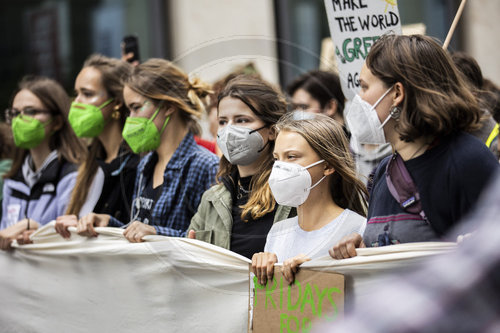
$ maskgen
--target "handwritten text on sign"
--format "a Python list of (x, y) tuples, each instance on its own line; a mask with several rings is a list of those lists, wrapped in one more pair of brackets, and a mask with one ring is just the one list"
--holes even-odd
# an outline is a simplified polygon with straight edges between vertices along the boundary
[(311, 328), (311, 321), (321, 318), (328, 321), (335, 320), (343, 312), (344, 298), (344, 278), (341, 274), (317, 272), (302, 269), (296, 276), (295, 283), (290, 286), (284, 278), (281, 272), (275, 272), (274, 278), (265, 285), (259, 285), (254, 277), (255, 293), (253, 308), (253, 332), (257, 333), (264, 332), (308, 332)]
[(356, 92), (357, 93), (359, 86), (359, 73), (369, 51), (374, 42), (382, 35), (389, 32), (393, 32), (397, 34), (401, 34), (401, 28), (398, 9), (396, 0), (325, 0), (325, 5), (327, 12), (331, 35), (335, 46), (335, 50), (343, 92), (350, 100)]

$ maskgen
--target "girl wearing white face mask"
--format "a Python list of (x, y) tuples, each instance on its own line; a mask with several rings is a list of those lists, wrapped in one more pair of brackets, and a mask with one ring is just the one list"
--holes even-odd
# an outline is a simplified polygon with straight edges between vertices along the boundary
[(419, 35), (405, 36), (387, 35), (379, 39), (372, 47), (360, 74), (361, 92), (353, 101), (347, 113), (346, 118), (353, 135), (361, 142), (377, 143), (390, 142), (395, 153), (381, 162), (374, 175), (370, 198), (366, 229), (363, 235), (355, 234), (347, 237), (334, 246), (330, 253), (333, 258), (340, 259), (356, 256), (356, 247), (372, 247), (402, 243), (444, 240), (447, 234), (474, 205), (485, 187), (498, 169), (498, 164), (486, 145), (468, 133), (478, 128), (481, 114), (476, 100), (460, 76), (450, 58), (438, 43), (429, 37)]
[(258, 78), (242, 75), (230, 80), (218, 97), (218, 111), (219, 127), (216, 142), (223, 153), (217, 177), (219, 183), (204, 193), (198, 211), (191, 221), (188, 237), (205, 241), (230, 250), (249, 258), (255, 253), (263, 250), (267, 233), (274, 223), (289, 217), (292, 209), (286, 206), (276, 204), (267, 182), (273, 163), (273, 153), (275, 135), (272, 127), (286, 111), (286, 103), (280, 93)]
[(272, 278), (275, 262), (283, 262), (284, 266), (283, 272), (286, 279), (291, 283), (298, 266), (309, 259), (328, 255), (328, 249), (345, 236), (354, 232), (363, 233), (366, 221), (365, 217), (366, 209), (366, 188), (356, 175), (353, 159), (348, 148), (348, 142), (341, 126), (335, 121), (325, 115), (304, 113), (299, 111), (283, 117), (276, 125), (278, 134), (274, 151), (275, 162), (269, 181), (272, 192), (278, 203), (297, 207), (297, 217), (291, 218), (274, 225), (268, 235), (264, 252), (253, 255), (251, 268), (261, 284), (265, 284), (268, 279)]

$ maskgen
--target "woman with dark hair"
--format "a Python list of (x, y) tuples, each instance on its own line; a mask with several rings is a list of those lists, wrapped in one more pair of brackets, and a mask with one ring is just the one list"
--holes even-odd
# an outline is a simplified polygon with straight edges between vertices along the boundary
[(321, 113), (326, 115), (337, 121), (344, 126), (344, 112), (345, 98), (341, 89), (340, 80), (338, 75), (332, 72), (315, 70), (306, 73), (300, 76), (296, 79), (287, 87), (287, 91), (292, 100), (292, 107), (296, 110), (303, 110), (308, 112)]
[(267, 233), (274, 223), (289, 217), (292, 208), (276, 204), (267, 182), (273, 165), (273, 152), (275, 136), (273, 126), (286, 111), (286, 103), (280, 93), (262, 79), (246, 75), (240, 75), (229, 81), (219, 94), (217, 108), (219, 124), (217, 143), (223, 153), (217, 177), (219, 183), (204, 193), (198, 211), (191, 221), (188, 236), (220, 246), (250, 258), (255, 253), (263, 250)]
[(464, 82), (449, 56), (436, 41), (429, 37), (418, 35), (405, 36), (387, 35), (380, 38), (372, 47), (360, 74), (361, 92), (353, 100), (345, 116), (352, 134), (362, 142), (390, 142), (395, 154), (383, 160), (376, 170), (370, 195), (367, 226), (363, 236), (356, 234), (349, 236), (334, 246), (331, 255), (338, 259), (356, 256), (355, 247), (388, 245), (397, 243), (429, 241), (442, 239), (474, 205), (482, 191), (498, 170), (498, 163), (482, 142), (468, 133), (479, 126), (481, 114), (477, 101)]
[(269, 180), (269, 184), (276, 201), (280, 204), (297, 207), (297, 216), (274, 224), (267, 236), (264, 252), (254, 254), (252, 261), (252, 270), (262, 285), (272, 277), (274, 270), (273, 265), (277, 262), (283, 263), (283, 273), (288, 282), (293, 282), (295, 273), (299, 265), (310, 259), (328, 255), (328, 249), (345, 236), (356, 232), (362, 234), (366, 224), (366, 187), (357, 177), (353, 158), (350, 153), (347, 139), (340, 125), (332, 119), (324, 115), (307, 113), (300, 111), (285, 115), (276, 125), (277, 137), (273, 153), (275, 160)]
[(67, 227), (77, 225), (77, 220), (91, 212), (103, 214), (109, 214), (119, 219), (127, 219), (129, 215), (134, 182), (139, 156), (133, 153), (124, 141), (122, 135), (123, 126), (129, 113), (123, 98), (123, 81), (128, 77), (132, 68), (128, 62), (96, 54), (90, 56), (85, 62), (75, 81), (75, 87), (76, 97), (70, 108), (69, 121), (78, 137), (92, 138), (87, 157), (80, 167), (75, 187), (65, 215), (57, 217), (55, 228), (64, 238), (71, 237)]
[(84, 157), (86, 153), (85, 148), (75, 135), (68, 122), (67, 118), (70, 102), (65, 90), (55, 81), (47, 78), (39, 77), (25, 77), (20, 83), (7, 114), (7, 119), (11, 126), (16, 147), (11, 169), (4, 177), (3, 196), (3, 212), (0, 226), (0, 248), (8, 249), (13, 239), (28, 233), (55, 219), (66, 211), (75, 182), (77, 174), (77, 165)]
[(199, 204), (202, 194), (215, 180), (218, 158), (207, 150), (197, 145), (191, 131), (197, 120), (205, 110), (203, 100), (209, 92), (208, 87), (198, 79), (189, 79), (187, 75), (169, 61), (161, 59), (151, 59), (135, 67), (124, 83), (123, 96), (130, 113), (125, 123), (122, 134), (126, 142), (135, 153), (147, 153), (141, 160), (137, 169), (129, 219), (118, 219), (111, 215), (90, 213), (78, 221), (77, 231), (82, 235), (97, 236), (94, 226), (127, 227), (123, 235), (131, 242), (141, 242), (146, 235), (184, 236), (189, 223)]

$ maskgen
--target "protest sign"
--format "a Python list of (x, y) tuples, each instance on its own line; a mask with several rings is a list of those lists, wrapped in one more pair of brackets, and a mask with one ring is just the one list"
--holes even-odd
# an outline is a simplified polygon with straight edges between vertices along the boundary
[(275, 269), (275, 274), (272, 280), (265, 285), (258, 284), (256, 277), (254, 277), (255, 293), (253, 301), (253, 333), (272, 332), (307, 332), (311, 329), (313, 321), (320, 319), (328, 321), (333, 321), (339, 318), (343, 312), (344, 302), (344, 276), (336, 273), (328, 273), (302, 269), (296, 274), (294, 283), (290, 286), (279, 269)]
[(397, 34), (401, 34), (401, 24), (396, 0), (325, 0), (325, 5), (332, 39), (335, 46), (335, 54), (337, 62), (342, 89), (347, 99), (351, 100), (359, 90), (359, 73), (370, 49), (373, 44), (381, 35), (392, 32)]

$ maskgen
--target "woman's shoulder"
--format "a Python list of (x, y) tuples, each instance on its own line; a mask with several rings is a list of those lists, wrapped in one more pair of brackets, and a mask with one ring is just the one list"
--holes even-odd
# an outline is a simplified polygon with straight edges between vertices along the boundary
[(346, 220), (357, 224), (364, 224), (366, 221), (366, 217), (363, 216), (358, 213), (353, 211), (349, 209), (345, 209), (344, 211)]
[(212, 201), (220, 197), (228, 194), (230, 195), (229, 191), (224, 184), (220, 183), (219, 183), (212, 186), (204, 192), (203, 197), (202, 195), (202, 200)]
[(449, 145), (449, 153), (452, 155), (449, 163), (453, 163), (453, 169), (460, 174), (466, 173), (468, 177), (472, 173), (494, 171), (498, 170), (499, 166), (498, 162), (494, 156), (484, 143), (472, 135), (467, 133), (461, 133), (451, 138)]

